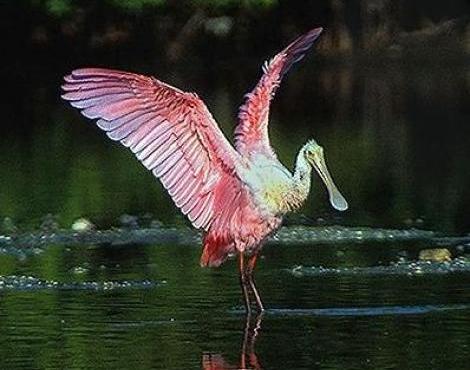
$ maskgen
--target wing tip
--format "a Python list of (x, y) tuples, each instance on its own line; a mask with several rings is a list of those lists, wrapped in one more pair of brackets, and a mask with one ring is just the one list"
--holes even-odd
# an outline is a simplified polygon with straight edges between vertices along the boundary
[(324, 31), (324, 27), (320, 26), (315, 28), (308, 32), (312, 34), (316, 34), (318, 35), (322, 33)]
[(287, 50), (291, 49), (295, 49), (299, 47), (302, 49), (304, 47), (306, 48), (305, 51), (309, 48), (310, 48), (313, 43), (321, 34), (324, 30), (324, 28), (322, 27), (317, 27), (300, 36), (291, 43), (286, 49)]
[(283, 54), (284, 54), (285, 62), (281, 70), (281, 75), (286, 74), (294, 64), (302, 59), (313, 44), (324, 30), (324, 27), (317, 27), (313, 29), (300, 36), (296, 39), (284, 49)]
[(131, 74), (131, 73), (113, 69), (102, 68), (96, 67), (86, 67), (82, 68), (78, 68), (73, 70), (68, 74), (64, 76), (64, 81), (67, 83), (75, 83), (80, 82), (89, 78), (98, 77), (110, 77), (123, 76)]
[(108, 74), (111, 72), (119, 72), (109, 69), (102, 68), (96, 67), (82, 67), (84, 68), (80, 68), (74, 69), (70, 74), (74, 77), (84, 77), (92, 75), (95, 75)]

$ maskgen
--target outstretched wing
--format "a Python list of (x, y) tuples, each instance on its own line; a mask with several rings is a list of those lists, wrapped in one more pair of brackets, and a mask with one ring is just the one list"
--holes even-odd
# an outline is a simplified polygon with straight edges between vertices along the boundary
[(274, 96), (275, 92), (281, 81), (282, 77), (286, 74), (293, 64), (302, 59), (308, 50), (319, 36), (323, 29), (321, 28), (315, 28), (298, 38), (263, 66), (263, 75), (254, 89), (245, 96), (245, 103), (240, 107), (238, 116), (239, 122), (235, 131), (235, 146), (238, 152), (243, 155), (248, 155), (254, 152), (275, 156), (269, 142), (268, 129), (268, 125), (270, 101)]
[(228, 192), (239, 192), (238, 188), (218, 189), (219, 185), (228, 182), (235, 184), (239, 182), (236, 173), (239, 156), (220, 130), (204, 103), (196, 94), (183, 92), (154, 78), (121, 71), (93, 68), (75, 70), (65, 78), (65, 83), (62, 87), (65, 92), (62, 97), (80, 110), (83, 115), (91, 119), (98, 119), (97, 124), (113, 141), (119, 141), (133, 152), (141, 163), (159, 179), (167, 190), (175, 203), (189, 219), (196, 228), (201, 228), (207, 231), (217, 214), (220, 198), (233, 199), (237, 194), (224, 194)]

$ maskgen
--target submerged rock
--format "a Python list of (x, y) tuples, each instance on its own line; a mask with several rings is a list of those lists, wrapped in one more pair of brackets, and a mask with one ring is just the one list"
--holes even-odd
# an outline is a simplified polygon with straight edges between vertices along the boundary
[(131, 281), (133, 280), (113, 281), (96, 281), (76, 282), (64, 283), (53, 280), (44, 280), (31, 276), (21, 275), (23, 276), (10, 275), (8, 276), (0, 276), (0, 291), (5, 290), (41, 290), (45, 289), (76, 290), (92, 290), (99, 291), (119, 289), (133, 289), (152, 288), (162, 283), (147, 280)]
[(139, 227), (138, 217), (133, 215), (125, 214), (124, 214), (119, 217), (119, 221), (121, 225), (123, 228), (134, 229), (138, 229)]
[(41, 231), (43, 232), (50, 233), (58, 231), (60, 227), (55, 216), (51, 214), (47, 214), (42, 220), (40, 227)]
[(164, 225), (161, 221), (157, 220), (152, 220), (150, 224), (150, 228), (155, 229), (159, 229), (164, 227)]
[(440, 262), (451, 261), (452, 257), (450, 251), (446, 248), (435, 248), (431, 249), (425, 249), (420, 251), (419, 254), (419, 260), (424, 261), (431, 261)]
[(293, 226), (281, 228), (269, 242), (272, 244), (295, 245), (329, 244), (348, 243), (385, 242), (411, 241), (420, 240), (432, 240), (437, 234), (432, 231), (413, 229), (404, 230), (388, 229), (377, 229), (365, 227), (360, 228), (356, 227), (330, 226), (323, 227)]
[(456, 248), (457, 252), (461, 253), (465, 253), (470, 252), (470, 243), (466, 243), (464, 244), (460, 244), (456, 246)]
[(470, 273), (470, 262), (464, 258), (457, 258), (449, 262), (440, 262), (422, 261), (410, 262), (402, 261), (385, 266), (353, 267), (337, 267), (335, 268), (319, 266), (296, 266), (288, 271), (296, 277), (310, 276), (331, 275), (358, 275), (362, 276), (369, 275), (402, 275), (413, 276), (425, 274), (438, 274), (461, 273)]
[[(202, 234), (196, 230), (185, 227), (167, 227), (155, 222), (151, 228), (142, 228), (126, 227), (103, 230), (90, 230), (86, 232), (80, 232), (70, 229), (66, 230), (62, 229), (51, 232), (34, 232), (20, 233), (14, 236), (0, 235), (0, 253), (17, 256), (18, 252), (26, 256), (37, 254), (34, 249), (42, 250), (52, 245), (60, 245), (66, 248), (72, 246), (106, 245), (110, 247), (116, 245), (151, 244), (156, 246), (167, 244), (177, 245), (200, 246)], [(470, 243), (470, 237), (443, 237), (432, 231), (414, 229), (404, 230), (382, 229), (334, 226), (319, 227), (301, 226), (290, 226), (282, 228), (266, 242), (271, 245), (292, 246), (308, 246), (312, 248), (334, 246), (341, 244), (364, 244), (371, 243), (424, 242), (429, 246), (433, 246), (437, 248), (454, 248), (458, 245), (465, 246)], [(134, 225), (138, 218), (132, 216), (130, 225)], [(53, 230), (49, 226), (47, 230)]]
[(91, 231), (95, 229), (95, 225), (89, 220), (85, 218), (79, 218), (72, 223), (71, 229), (78, 232), (86, 232)]
[(18, 231), (18, 229), (11, 218), (9, 217), (5, 217), (3, 220), (0, 228), (1, 232), (7, 235), (13, 235), (17, 233)]

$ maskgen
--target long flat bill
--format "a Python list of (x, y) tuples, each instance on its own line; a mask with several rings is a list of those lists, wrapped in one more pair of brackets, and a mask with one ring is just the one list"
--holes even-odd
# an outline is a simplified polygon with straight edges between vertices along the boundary
[(340, 211), (344, 211), (348, 209), (348, 204), (346, 200), (343, 196), (339, 191), (334, 182), (329, 172), (324, 158), (323, 151), (320, 149), (314, 157), (313, 161), (313, 165), (315, 169), (324, 183), (326, 187), (329, 194), (329, 200), (331, 204), (336, 210)]

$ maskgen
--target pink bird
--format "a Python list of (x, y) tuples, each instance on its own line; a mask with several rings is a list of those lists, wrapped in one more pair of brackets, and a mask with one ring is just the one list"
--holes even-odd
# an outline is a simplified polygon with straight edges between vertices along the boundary
[(177, 206), (188, 218), (194, 227), (203, 231), (203, 250), (200, 262), (201, 266), (219, 266), (229, 255), (238, 254), (240, 279), (246, 310), (250, 313), (252, 297), (261, 312), (264, 308), (253, 278), (253, 272), (259, 252), (266, 238), (279, 228), (284, 215), (299, 208), (305, 201), (309, 193), (312, 167), (316, 170), (328, 189), (331, 205), (338, 210), (347, 210), (348, 204), (334, 184), (326, 166), (322, 148), (312, 139), (299, 150), (293, 174), (281, 164), (269, 142), (268, 125), (270, 102), (283, 77), (294, 63), (302, 59), (307, 51), (322, 32), (322, 28), (315, 28), (295, 40), (263, 66), (263, 75), (253, 91), (247, 94), (244, 103), (240, 108), (233, 146), (223, 134), (205, 104), (196, 94), (182, 91), (154, 78), (128, 72), (96, 68), (77, 69), (65, 78), (63, 98), (88, 118), (97, 120), (97, 124), (113, 141), (118, 141), (130, 149), (141, 163), (159, 179)]

